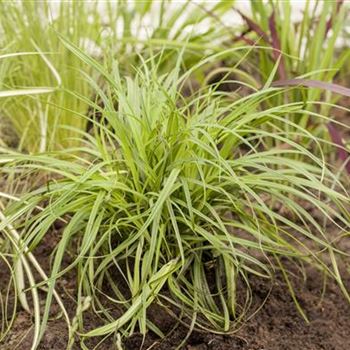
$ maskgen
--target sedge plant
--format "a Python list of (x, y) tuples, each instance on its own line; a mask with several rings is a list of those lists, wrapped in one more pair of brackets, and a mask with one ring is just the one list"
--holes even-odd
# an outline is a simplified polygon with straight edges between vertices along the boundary
[[(49, 277), (36, 285), (46, 287), (47, 296), (41, 319), (38, 343), (44, 334), (57, 281), (72, 268), (77, 270), (77, 314), (71, 327), (69, 348), (74, 343), (73, 334), (79, 335), (82, 349), (87, 338), (114, 335), (127, 337), (137, 331), (145, 335), (149, 329), (163, 337), (163, 332), (147, 315), (149, 305), (158, 304), (192, 329), (209, 330), (215, 332), (232, 332), (249, 314), (253, 298), (250, 283), (253, 276), (272, 281), (279, 270), (286, 280), (286, 292), (290, 292), (300, 313), (307, 320), (291, 281), (288, 261), (312, 265), (336, 281), (346, 297), (350, 301), (338, 264), (342, 252), (336, 245), (336, 238), (327, 231), (328, 224), (334, 224), (340, 237), (349, 233), (349, 194), (325, 160), (294, 141), (295, 136), (307, 138), (322, 150), (322, 142), (287, 116), (309, 113), (303, 102), (288, 102), (270, 107), (265, 102), (286, 93), (284, 89), (267, 86), (238, 99), (226, 93), (207, 86), (190, 95), (183, 94), (183, 86), (199, 68), (225, 55), (237, 53), (241, 49), (231, 49), (207, 58), (185, 73), (181, 73), (181, 52), (174, 70), (159, 75), (156, 57), (142, 60), (132, 76), (121, 75), (117, 60), (110, 69), (102, 65), (69, 41), (61, 38), (64, 45), (75, 57), (95, 70), (105, 81), (103, 90), (92, 78), (86, 78), (104, 104), (98, 104), (84, 96), (71, 92), (97, 112), (98, 118), (92, 118), (93, 130), (89, 133), (80, 131), (83, 146), (59, 152), (24, 156), (14, 151), (1, 156), (4, 173), (14, 168), (32, 177), (38, 172), (47, 174), (50, 181), (26, 194), (18, 201), (11, 201), (5, 210), (6, 222), (0, 225), (1, 230), (10, 225), (20, 232), (23, 245), (32, 251), (39, 246), (57, 220), (65, 220), (58, 245), (53, 251)], [(102, 326), (87, 330), (83, 311), (89, 308), (101, 318)], [(324, 220), (317, 220), (305, 209), (309, 204), (323, 215)], [(62, 263), (68, 249), (74, 258), (68, 266)], [(288, 126), (269, 133), (267, 126), (276, 124)], [(268, 147), (272, 140), (278, 140), (289, 147)]]

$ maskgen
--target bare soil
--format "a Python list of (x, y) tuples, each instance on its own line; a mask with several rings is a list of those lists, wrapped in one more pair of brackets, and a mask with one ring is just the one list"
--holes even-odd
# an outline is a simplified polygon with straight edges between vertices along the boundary
[[(192, 350), (207, 350), (211, 349), (226, 350), (310, 350), (341, 350), (350, 349), (350, 307), (337, 287), (333, 282), (328, 285), (325, 297), (321, 300), (322, 279), (316, 271), (309, 270), (309, 277), (305, 284), (300, 283), (298, 290), (299, 301), (306, 312), (310, 321), (308, 325), (301, 317), (297, 310), (284, 282), (277, 280), (273, 287), (272, 293), (261, 311), (233, 335), (216, 335), (205, 333), (193, 332), (183, 349)], [(186, 336), (188, 330), (180, 327), (165, 339), (160, 341), (148, 336), (142, 349), (148, 349), (154, 342), (158, 342), (151, 348), (159, 350), (174, 349)], [(260, 282), (253, 283), (253, 295), (256, 300), (262, 300), (270, 287)], [(135, 335), (125, 342), (125, 349), (140, 349), (143, 337)]]

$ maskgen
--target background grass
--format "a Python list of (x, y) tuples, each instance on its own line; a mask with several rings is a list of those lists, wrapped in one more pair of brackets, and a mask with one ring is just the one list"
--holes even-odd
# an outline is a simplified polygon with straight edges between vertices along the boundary
[[(140, 63), (139, 54), (143, 53), (144, 58), (163, 47), (164, 59), (162, 63), (165, 71), (174, 63), (174, 49), (185, 45), (191, 50), (186, 59), (187, 63), (198, 61), (212, 42), (224, 37), (224, 31), (213, 26), (204, 9), (187, 2), (178, 7), (171, 2), (134, 2), (128, 5), (124, 1), (108, 2), (92, 2), (86, 3), (79, 1), (52, 3), (48, 1), (18, 3), (14, 1), (6, 1), (0, 3), (0, 18), (1, 46), (8, 52), (36, 52), (38, 55), (15, 55), (7, 60), (2, 70), (3, 77), (0, 84), (7, 89), (17, 89), (24, 86), (57, 86), (56, 77), (52, 73), (53, 69), (60, 74), (59, 87), (54, 93), (38, 98), (31, 97), (2, 100), (1, 113), (10, 119), (20, 139), (19, 148), (31, 152), (61, 149), (78, 144), (78, 134), (71, 128), (86, 129), (86, 120), (78, 115), (88, 113), (88, 105), (65, 90), (92, 98), (93, 91), (86, 82), (85, 75), (90, 76), (92, 72), (89, 66), (85, 66), (62, 45), (57, 35), (59, 33), (100, 60), (106, 61), (118, 59), (124, 71), (132, 71), (132, 66)], [(230, 7), (233, 2), (225, 1), (205, 6), (211, 8), (219, 15)], [(99, 77), (93, 77), (97, 83)]]

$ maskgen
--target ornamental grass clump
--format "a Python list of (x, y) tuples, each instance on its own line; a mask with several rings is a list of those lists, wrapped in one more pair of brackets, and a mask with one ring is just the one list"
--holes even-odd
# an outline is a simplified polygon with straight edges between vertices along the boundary
[[(43, 279), (36, 287), (46, 286), (47, 297), (43, 314), (38, 316), (37, 344), (43, 335), (59, 279), (71, 269), (77, 269), (77, 316), (69, 326), (71, 343), (75, 333), (83, 339), (119, 333), (126, 337), (137, 331), (143, 334), (150, 330), (161, 336), (165, 335), (147, 315), (150, 304), (160, 304), (192, 329), (231, 332), (248, 316), (253, 297), (250, 286), (252, 276), (272, 280), (281, 271), (286, 281), (286, 293), (290, 292), (301, 315), (307, 319), (290, 280), (289, 261), (314, 265), (338, 283), (346, 298), (350, 300), (338, 268), (338, 256), (341, 252), (334, 242), (349, 231), (348, 193), (325, 161), (294, 141), (295, 136), (307, 138), (322, 152), (322, 141), (314, 137), (305, 129), (289, 120), (289, 116), (308, 114), (304, 101), (268, 106), (271, 97), (286, 94), (283, 89), (266, 86), (238, 99), (207, 85), (192, 93), (182, 93), (196, 71), (215, 57), (209, 57), (184, 74), (180, 73), (181, 53), (174, 69), (166, 74), (158, 74), (155, 56), (135, 69), (134, 77), (121, 75), (116, 61), (109, 70), (64, 38), (65, 45), (74, 55), (104, 78), (103, 88), (87, 77), (102, 103), (98, 104), (74, 92), (74, 96), (89, 104), (97, 115), (90, 120), (94, 127), (88, 134), (80, 130), (83, 146), (54, 153), (25, 155), (14, 152), (2, 157), (3, 171), (11, 171), (12, 167), (33, 177), (38, 172), (45, 173), (50, 181), (9, 204), (1, 229), (13, 225), (20, 234), (22, 252), (35, 251), (58, 220), (64, 223), (59, 242), (53, 252), (49, 279)], [(104, 325), (87, 331), (82, 313), (89, 307), (102, 319)], [(323, 220), (317, 220), (307, 209), (310, 205), (321, 214)], [(73, 258), (69, 265), (63, 265), (63, 258), (69, 250)], [(336, 238), (325, 229), (330, 222), (336, 229)], [(270, 133), (268, 126), (286, 125)], [(284, 147), (268, 147), (275, 140)], [(237, 48), (221, 54), (237, 53)]]

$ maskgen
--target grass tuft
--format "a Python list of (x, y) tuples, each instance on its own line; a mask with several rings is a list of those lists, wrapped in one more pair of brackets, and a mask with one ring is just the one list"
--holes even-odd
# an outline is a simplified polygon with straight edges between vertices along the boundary
[[(134, 77), (121, 75), (116, 65), (111, 72), (66, 39), (61, 38), (65, 46), (85, 64), (91, 65), (105, 80), (104, 89), (100, 89), (90, 80), (104, 105), (89, 101), (100, 117), (92, 120), (93, 131), (85, 134), (83, 147), (52, 154), (25, 155), (13, 154), (9, 161), (2, 157), (5, 169), (13, 167), (33, 175), (39, 170), (51, 178), (50, 182), (24, 195), (20, 201), (12, 204), (6, 209), (7, 221), (19, 229), (24, 245), (32, 250), (39, 245), (58, 219), (65, 219), (68, 223), (62, 231), (60, 240), (54, 252), (49, 280), (39, 283), (47, 285), (47, 300), (41, 323), (40, 338), (44, 332), (57, 280), (74, 267), (78, 272), (77, 314), (86, 309), (86, 302), (103, 319), (104, 325), (86, 332), (82, 315), (74, 319), (74, 330), (83, 338), (109, 335), (117, 332), (127, 336), (137, 331), (146, 334), (147, 330), (164, 335), (147, 316), (147, 309), (152, 302), (164, 305), (192, 328), (223, 332), (233, 331), (251, 312), (252, 297), (250, 287), (251, 276), (273, 280), (277, 272), (281, 271), (301, 315), (307, 319), (290, 282), (287, 260), (312, 264), (337, 281), (348, 299), (348, 293), (343, 285), (336, 257), (341, 253), (326, 228), (329, 223), (336, 226), (340, 236), (349, 232), (348, 193), (324, 160), (293, 140), (297, 137), (307, 139), (321, 149), (321, 141), (289, 119), (289, 115), (305, 115), (305, 103), (293, 102), (268, 107), (265, 102), (286, 91), (268, 86), (236, 100), (210, 86), (185, 96), (179, 86), (192, 77), (180, 73), (181, 57), (172, 71), (162, 75), (157, 73), (156, 57), (136, 69)], [(73, 246), (78, 246), (72, 253), (74, 258), (69, 266), (62, 266), (64, 253)], [(323, 214), (324, 222), (318, 222), (305, 208), (308, 204)], [(271, 133), (268, 126), (283, 125)], [(277, 143), (288, 147), (268, 147)], [(42, 206), (42, 210), (35, 212), (36, 206)]]

